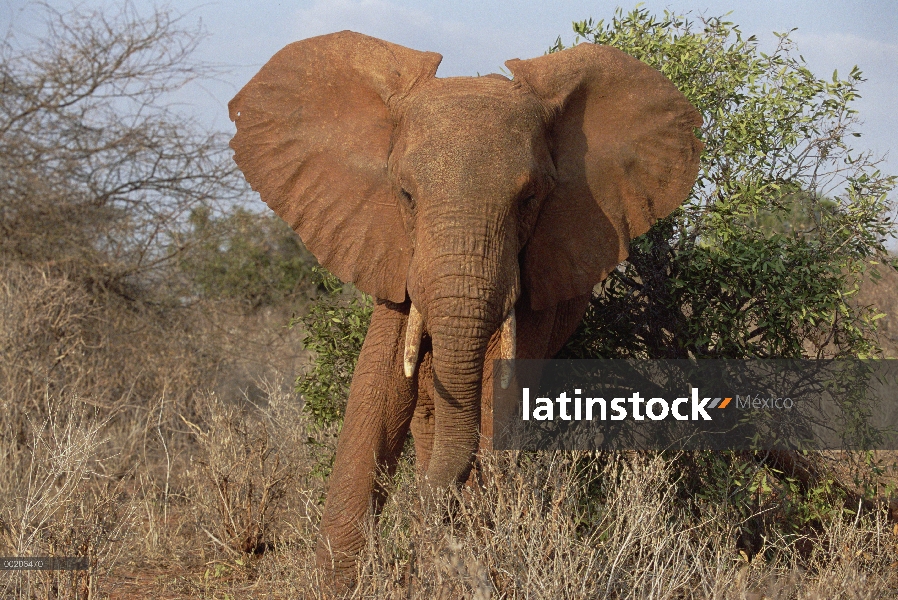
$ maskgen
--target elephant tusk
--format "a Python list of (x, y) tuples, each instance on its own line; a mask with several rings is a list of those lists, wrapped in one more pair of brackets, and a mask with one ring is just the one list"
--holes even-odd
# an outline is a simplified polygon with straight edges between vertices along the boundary
[(417, 363), (419, 352), (421, 339), (423, 332), (423, 318), (413, 303), (410, 309), (407, 327), (404, 354), (404, 372), (406, 377), (410, 378), (414, 375)]
[[(513, 307), (501, 325), (500, 338), (500, 358), (504, 361), (511, 361), (515, 359), (516, 351), (516, 321), (514, 308)], [(503, 362), (500, 366), (500, 385), (502, 389), (507, 389), (514, 374), (514, 367), (512, 362)]]

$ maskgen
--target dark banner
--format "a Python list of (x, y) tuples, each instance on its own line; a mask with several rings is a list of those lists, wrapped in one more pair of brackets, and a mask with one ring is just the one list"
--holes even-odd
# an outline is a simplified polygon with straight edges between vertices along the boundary
[(0, 557), (0, 571), (7, 570), (89, 570), (89, 561), (88, 557)]
[(699, 449), (722, 450), (898, 450), (898, 360), (516, 360), (495, 362), (496, 370), (511, 368), (515, 372), (510, 387), (502, 389), (494, 377), (494, 449), (554, 450), (626, 450)]

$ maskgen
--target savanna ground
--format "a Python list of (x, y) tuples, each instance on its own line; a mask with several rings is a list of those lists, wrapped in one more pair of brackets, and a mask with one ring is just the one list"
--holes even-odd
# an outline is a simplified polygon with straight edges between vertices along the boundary
[[(87, 556), (88, 571), (0, 571), (0, 598), (324, 598), (312, 555), (347, 384), (368, 307), (358, 295), (314, 274), (314, 261), (283, 223), (236, 207), (247, 194), (221, 135), (205, 134), (158, 103), (161, 96), (200, 74), (183, 62), (198, 39), (165, 10), (145, 19), (126, 9), (117, 15), (62, 13), (44, 5), (52, 32), (35, 48), (0, 45), (4, 84), (0, 89), (0, 500), (0, 556)], [(890, 453), (848, 455), (494, 453), (481, 457), (486, 483), (447, 498), (447, 509), (419, 501), (411, 447), (394, 478), (383, 483), (391, 492), (380, 519), (369, 523), (369, 543), (361, 558), (354, 598), (704, 598), (737, 599), (894, 598), (898, 593), (898, 534), (892, 500), (895, 478)], [(820, 85), (777, 52), (762, 66), (743, 41), (729, 47), (730, 25), (710, 19), (701, 35), (667, 35), (686, 25), (637, 12), (612, 24), (622, 39), (609, 40), (639, 56), (641, 42), (669, 57), (702, 60), (727, 51), (729, 59), (682, 67), (684, 74), (706, 73), (706, 81), (692, 92), (709, 117), (731, 97), (746, 98), (735, 77), (717, 77), (722, 64), (790, 73), (777, 123), (786, 131), (801, 108), (832, 93), (809, 128), (770, 143), (791, 153), (793, 143), (808, 144), (799, 159), (760, 165), (775, 181), (749, 177), (766, 156), (755, 142), (727, 137), (742, 131), (767, 133), (750, 119), (770, 116), (766, 103), (715, 113), (750, 126), (710, 120), (703, 137), (734, 165), (746, 153), (745, 172), (704, 170), (703, 188), (721, 202), (695, 202), (709, 212), (683, 214), (712, 225), (678, 256), (649, 235), (635, 249), (627, 271), (606, 288), (606, 315), (638, 310), (573, 350), (651, 355), (650, 342), (667, 351), (685, 339), (698, 318), (679, 309), (709, 295), (710, 287), (664, 287), (675, 272), (688, 284), (745, 273), (747, 300), (725, 287), (714, 300), (740, 302), (742, 321), (702, 321), (716, 333), (729, 323), (734, 345), (713, 345), (700, 329), (696, 344), (675, 349), (701, 356), (759, 356), (840, 348), (849, 356), (871, 349), (866, 336), (878, 335), (883, 356), (898, 357), (898, 272), (878, 252), (890, 179), (873, 175), (872, 164), (852, 158), (851, 196), (840, 206), (802, 176), (821, 160), (836, 156), (852, 113), (843, 111), (860, 78)], [(863, 278), (861, 295), (842, 303), (843, 275)], [(871, 304), (886, 314), (875, 329), (851, 311)], [(874, 286), (859, 268), (878, 257), (881, 282)], [(775, 272), (750, 271), (771, 257), (789, 265)], [(741, 333), (770, 316), (776, 326), (750, 337)], [(776, 303), (767, 292), (788, 286), (799, 296)], [(641, 287), (645, 305), (632, 303), (629, 286)], [(613, 345), (639, 336), (647, 347)], [(583, 35), (600, 35), (585, 22), (576, 25)], [(765, 103), (776, 95), (751, 89)]]

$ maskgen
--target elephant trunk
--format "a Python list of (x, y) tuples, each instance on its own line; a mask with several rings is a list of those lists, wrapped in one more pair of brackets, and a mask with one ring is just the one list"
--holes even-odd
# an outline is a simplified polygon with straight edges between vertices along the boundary
[[(412, 302), (406, 339), (405, 370), (407, 375), (413, 374), (419, 347), (418, 341), (425, 326), (431, 338), (434, 393), (434, 425), (433, 450), (426, 475), (429, 487), (444, 488), (467, 480), (480, 439), (481, 399), (485, 357), (491, 337), (499, 330), (502, 334), (501, 348), (504, 357), (513, 358), (515, 348), (514, 305), (520, 291), (517, 231), (510, 213), (490, 212), (488, 202), (475, 205), (462, 200), (440, 204), (449, 208), (437, 214), (420, 213), (417, 223), (418, 248), (410, 270), (409, 292)], [(507, 385), (511, 373), (498, 372), (499, 382)]]
[(490, 321), (476, 315), (486, 309), (482, 301), (470, 300), (460, 302), (454, 298), (446, 304), (451, 304), (451, 312), (440, 310), (439, 303), (432, 305), (428, 327), (432, 339), (435, 425), (433, 451), (427, 473), (428, 484), (441, 489), (465, 481), (469, 474), (474, 454), (479, 446), (483, 368), (488, 342), (495, 328), (490, 326)]
[[(432, 340), (435, 424), (433, 451), (426, 476), (430, 486), (441, 488), (464, 482), (468, 477), (480, 439), (482, 383), (485, 357), (490, 339), (498, 329), (501, 333), (502, 358), (515, 358), (515, 321), (513, 305), (517, 292), (517, 282), (501, 290), (480, 288), (469, 278), (448, 278), (449, 289), (475, 289), (474, 293), (462, 294), (455, 292), (438, 293), (427, 305), (427, 328)], [(411, 340), (416, 336), (422, 320), (416, 308), (410, 318)], [(501, 384), (507, 386), (511, 374), (508, 370), (497, 373)], [(407, 356), (418, 353), (415, 344), (406, 344)]]

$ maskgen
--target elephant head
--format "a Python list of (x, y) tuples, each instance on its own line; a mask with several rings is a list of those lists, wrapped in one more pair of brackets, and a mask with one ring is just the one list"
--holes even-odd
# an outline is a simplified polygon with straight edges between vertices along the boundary
[(231, 143), (237, 164), (264, 201), (295, 229), (324, 267), (378, 299), (399, 304), (411, 302), (405, 357), (407, 376), (415, 370), (420, 336), (425, 329), (431, 338), (436, 428), (427, 478), (440, 487), (466, 479), (478, 443), (484, 358), (490, 337), (501, 328), (505, 356), (514, 355), (514, 306), (538, 312), (587, 293), (627, 256), (629, 242), (685, 200), (696, 178), (701, 144), (693, 135), (702, 118), (684, 97), (661, 73), (613, 48), (586, 44), (538, 58), (505, 62), (513, 76), (435, 78), (441, 55), (416, 51), (348, 31), (295, 42), (277, 53), (228, 105), (238, 130)]

